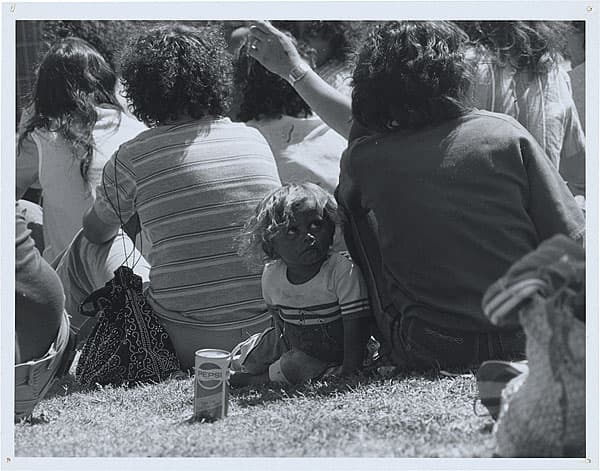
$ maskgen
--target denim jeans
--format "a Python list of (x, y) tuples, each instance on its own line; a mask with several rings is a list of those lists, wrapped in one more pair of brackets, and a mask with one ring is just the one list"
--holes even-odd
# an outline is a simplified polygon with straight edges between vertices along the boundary
[(343, 363), (343, 325), (341, 320), (330, 323), (316, 325), (302, 326), (284, 322), (282, 331), (284, 340), (287, 345), (288, 349), (295, 349), (306, 353), (325, 362)]
[(382, 336), (392, 358), (399, 367), (410, 369), (423, 370), (434, 368), (464, 368), (475, 367), (487, 360), (519, 360), (525, 358), (525, 334), (519, 329), (486, 332), (466, 331), (459, 328), (454, 329), (434, 324), (418, 315), (418, 309), (412, 312), (400, 314), (391, 307), (377, 315), (378, 331), (387, 333)]

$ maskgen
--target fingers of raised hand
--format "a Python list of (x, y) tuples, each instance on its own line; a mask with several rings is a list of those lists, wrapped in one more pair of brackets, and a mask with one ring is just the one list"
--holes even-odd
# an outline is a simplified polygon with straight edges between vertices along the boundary
[(272, 34), (269, 30), (265, 30), (258, 26), (254, 25), (253, 24), (250, 28), (249, 38), (253, 38), (259, 40), (265, 40), (272, 36)]
[(272, 25), (269, 21), (263, 20), (256, 20), (251, 23), (250, 29), (253, 30), (259, 31), (266, 34), (274, 34), (279, 33), (279, 30)]

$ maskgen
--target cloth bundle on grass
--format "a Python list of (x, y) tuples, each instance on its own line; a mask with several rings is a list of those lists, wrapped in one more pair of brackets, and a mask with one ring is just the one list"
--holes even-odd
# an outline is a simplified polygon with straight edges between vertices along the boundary
[(91, 294), (83, 303), (80, 310), (82, 314), (91, 316), (98, 315), (98, 321), (84, 345), (76, 370), (77, 380), (84, 385), (105, 384), (119, 385), (125, 383), (150, 382), (160, 382), (181, 369), (171, 341), (167, 333), (159, 323), (152, 309), (145, 299), (142, 290), (142, 280), (128, 266), (121, 266), (115, 272), (115, 277), (102, 288)]
[(530, 371), (513, 378), (502, 391), (499, 417), (494, 427), (496, 442), (496, 454), (503, 457), (585, 457), (585, 254), (583, 248), (565, 236), (558, 235), (541, 244), (539, 248), (514, 264), (505, 275), (488, 289), (483, 300), (484, 311), (494, 324), (503, 325), (519, 322), (527, 335), (526, 352)]

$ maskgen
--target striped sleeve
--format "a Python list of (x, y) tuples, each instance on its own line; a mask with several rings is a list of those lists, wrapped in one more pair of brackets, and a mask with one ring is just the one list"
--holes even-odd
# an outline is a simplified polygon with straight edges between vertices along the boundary
[(94, 209), (96, 213), (102, 220), (108, 224), (122, 224), (129, 220), (136, 210), (135, 207), (136, 187), (135, 174), (129, 161), (120, 148), (110, 159), (106, 164), (103, 170), (102, 178), (96, 190), (96, 199), (94, 205)]
[(340, 255), (334, 271), (336, 293), (340, 304), (342, 318), (346, 319), (364, 317), (369, 317), (371, 313), (367, 289), (362, 275), (358, 267), (350, 260)]

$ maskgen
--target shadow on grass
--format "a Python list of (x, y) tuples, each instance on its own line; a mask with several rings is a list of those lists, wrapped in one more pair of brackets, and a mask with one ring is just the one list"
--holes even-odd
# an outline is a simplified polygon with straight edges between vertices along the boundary
[(233, 388), (230, 390), (231, 396), (235, 398), (238, 405), (243, 408), (277, 402), (291, 398), (314, 397), (325, 397), (352, 392), (356, 389), (371, 384), (376, 384), (385, 381), (400, 381), (407, 378), (416, 378), (426, 380), (437, 380), (443, 377), (458, 376), (465, 373), (464, 369), (443, 373), (438, 370), (419, 371), (421, 372), (396, 370), (392, 373), (379, 374), (375, 369), (362, 371), (352, 376), (344, 378), (330, 378), (310, 381), (302, 385), (290, 385), (269, 383), (264, 385), (257, 385)]
[(313, 380), (301, 385), (291, 385), (270, 383), (263, 385), (256, 385), (236, 388), (231, 390), (231, 395), (236, 398), (236, 403), (241, 407), (251, 407), (285, 400), (290, 398), (317, 397), (325, 397), (352, 392), (357, 388), (363, 386), (373, 383), (379, 383), (387, 379), (399, 380), (407, 376), (405, 374), (401, 374), (386, 378), (372, 374), (366, 374), (363, 372), (346, 378), (330, 378), (317, 380)]
[[(55, 397), (61, 397), (76, 393), (89, 393), (103, 388), (104, 387), (98, 384), (92, 385), (84, 385), (79, 382), (74, 374), (69, 373), (59, 379), (55, 379), (55, 383), (51, 387), (48, 392), (44, 397), (44, 399), (49, 399)], [(191, 376), (190, 372), (178, 371), (172, 374), (171, 374), (168, 380), (182, 380), (189, 379)], [(149, 383), (133, 383), (125, 383), (119, 386), (107, 386), (110, 387), (118, 387), (133, 388), (140, 385)]]

